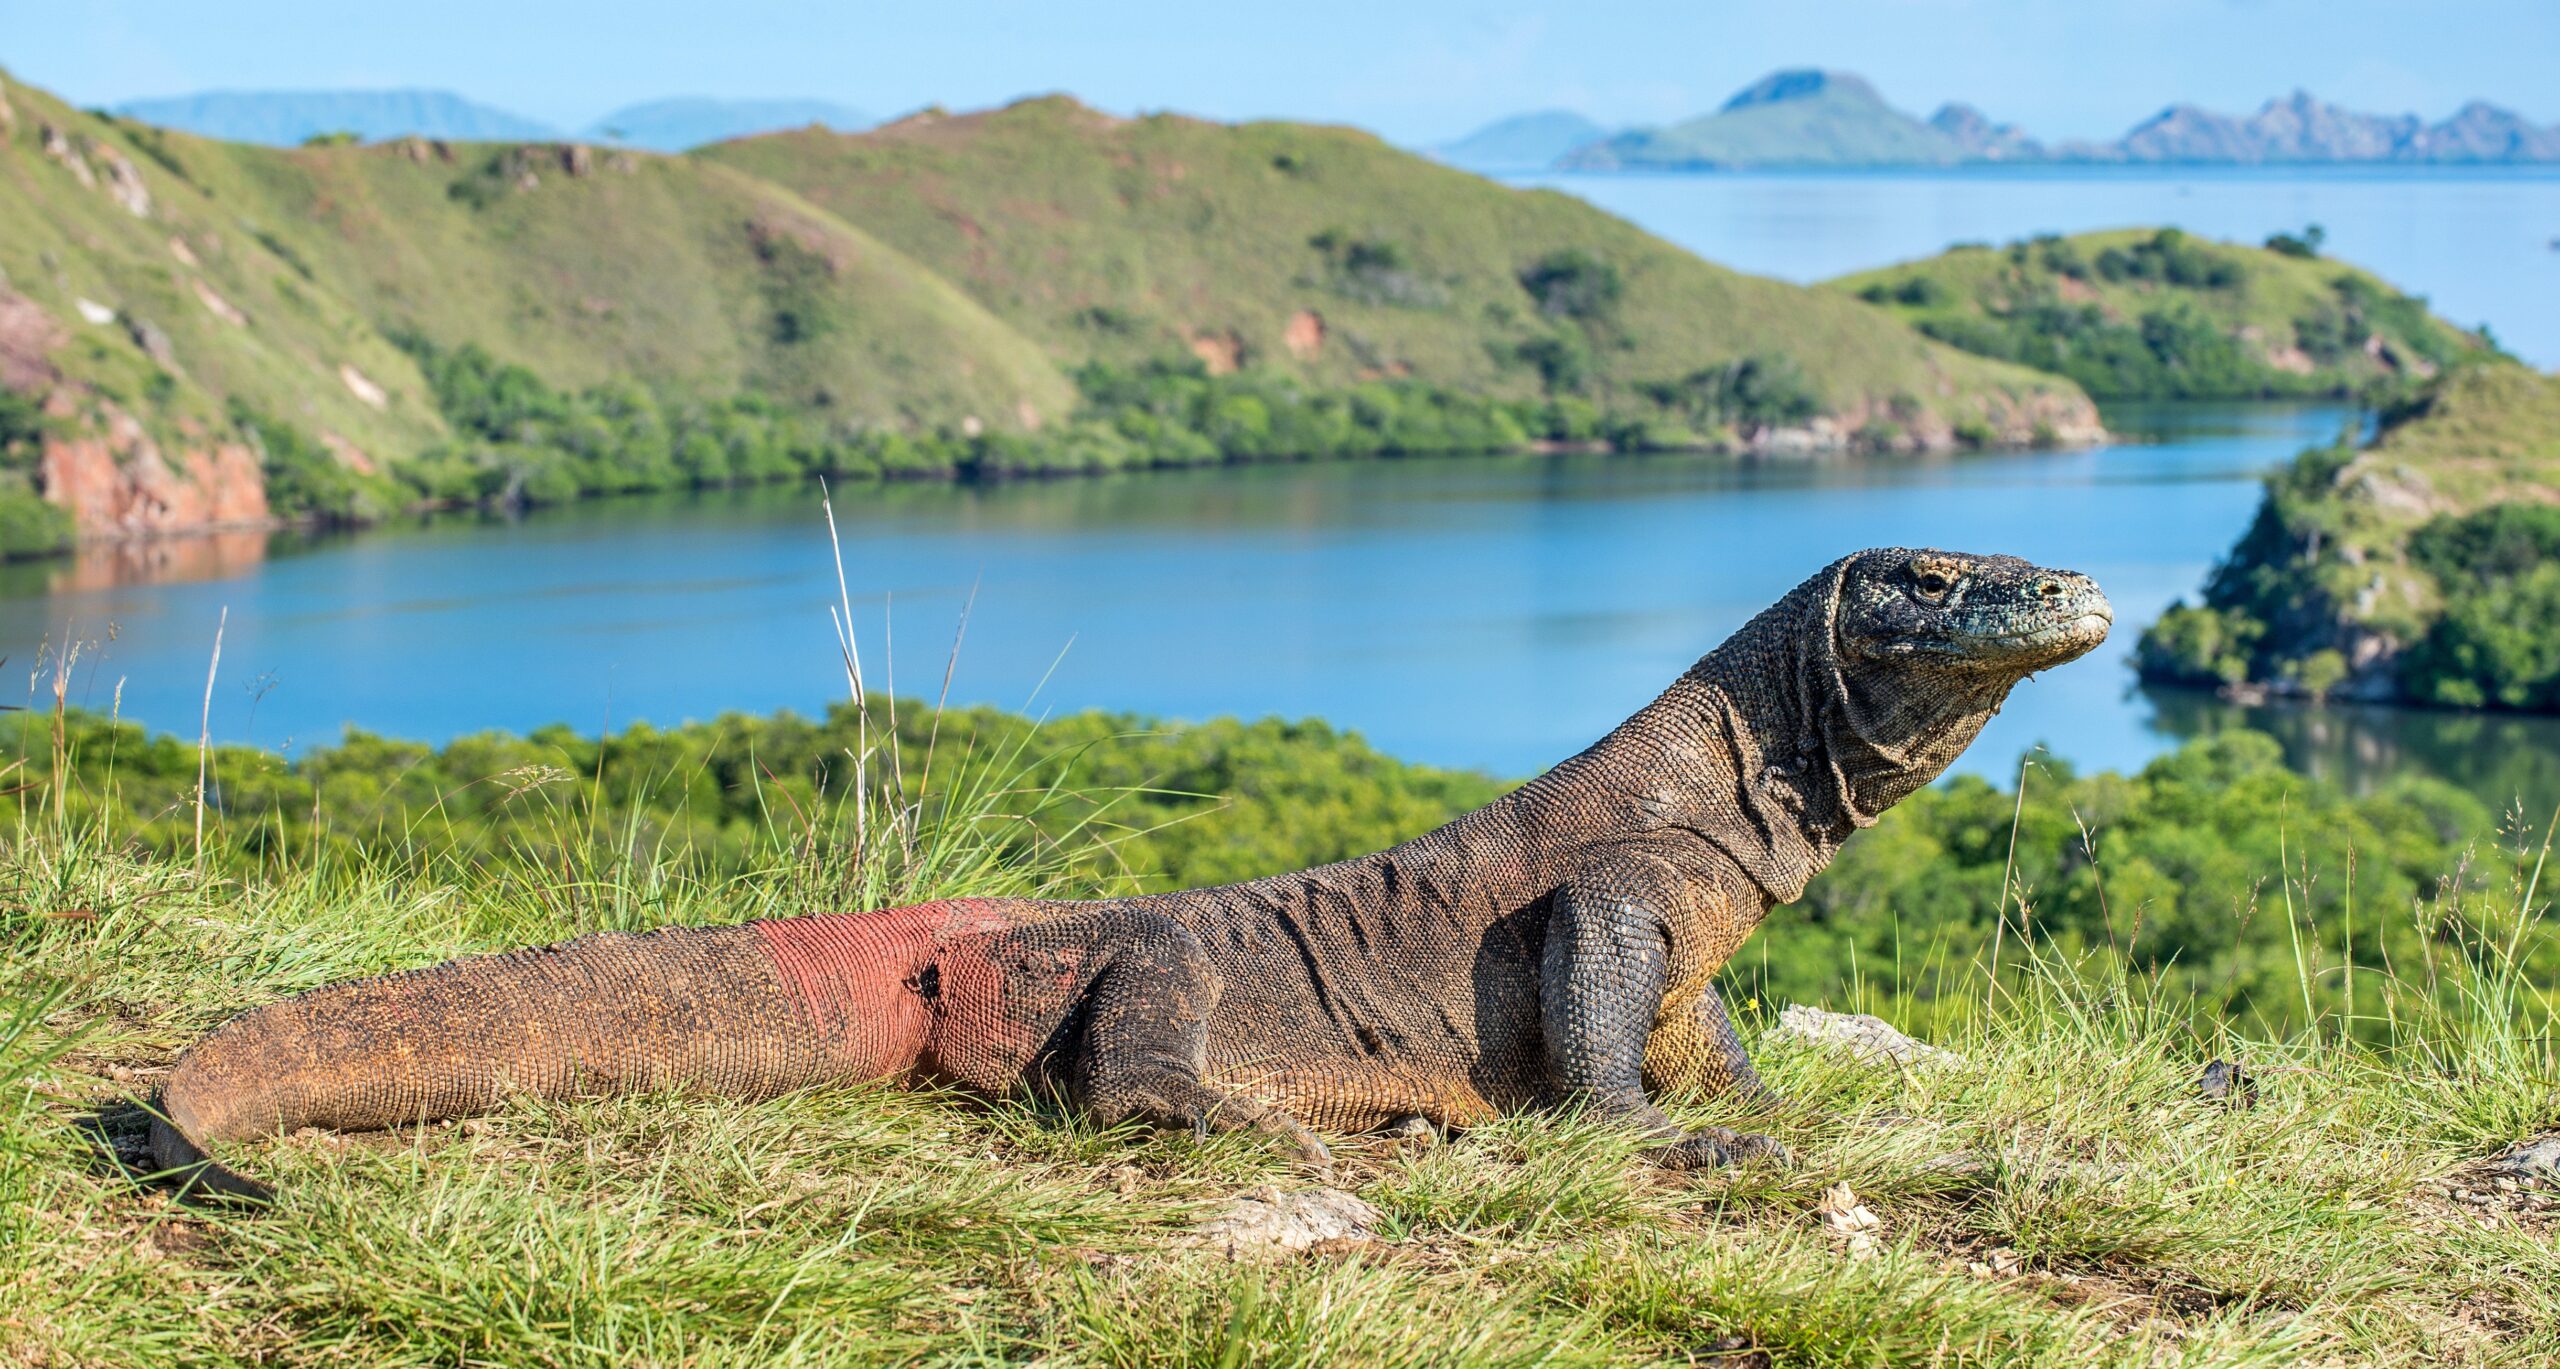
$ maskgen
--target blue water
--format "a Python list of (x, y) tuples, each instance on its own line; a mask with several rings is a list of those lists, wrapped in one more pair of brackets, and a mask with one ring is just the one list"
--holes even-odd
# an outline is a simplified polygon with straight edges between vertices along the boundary
[[(2136, 627), (2195, 584), (2250, 516), (2259, 472), (2348, 421), (2330, 405), (2119, 409), (2110, 422), (2149, 440), (2092, 451), (1913, 460), (1754, 463), (1699, 457), (1493, 457), (1212, 470), (981, 488), (855, 487), (838, 502), (846, 568), (867, 667), (908, 694), (934, 693), (963, 607), (975, 596), (952, 697), (1036, 709), (1114, 708), (1174, 717), (1320, 715), (1410, 759), (1524, 775), (1577, 749), (1641, 703), (1743, 620), (1833, 557), (1866, 545), (1911, 544), (2014, 553), (2095, 574), (2127, 624), (2099, 655), (2023, 687), (1969, 760), (1998, 771), (2038, 741), (2084, 766), (2132, 766), (2169, 743), (2123, 665)], [(334, 739), (343, 724), (424, 740), (564, 721), (586, 732), (643, 719), (667, 725), (728, 710), (817, 709), (843, 692), (828, 610), (837, 588), (816, 490), (798, 487), (679, 499), (611, 501), (509, 521), (447, 520), (320, 543), (237, 544), (234, 561), (140, 570), (105, 558), (0, 576), (0, 651), (25, 664), (65, 637), (84, 639), (72, 700), (192, 735), (217, 620), (229, 610), (212, 715), (217, 737), (289, 746)]]
[[(873, 686), (932, 695), (964, 606), (975, 599), (951, 697), (1039, 711), (1104, 707), (1171, 717), (1320, 715), (1410, 759), (1524, 775), (1586, 744), (1759, 608), (1833, 556), (1867, 544), (1914, 543), (2020, 554), (2095, 574), (2118, 605), (2118, 636), (2095, 656), (2022, 687), (1964, 764), (2003, 773), (2037, 743), (2084, 767), (2131, 768), (2188, 734), (2241, 724), (2276, 732), (2297, 764), (2360, 787), (2435, 774), (2502, 804), (2520, 791), (2560, 799), (2560, 722), (2375, 710), (2241, 709), (2193, 694), (2137, 692), (2125, 663), (2138, 628), (2199, 583), (2254, 510), (2259, 474), (2350, 421), (2333, 405), (2111, 409), (2124, 443), (2092, 452), (1759, 464), (1702, 458), (1491, 458), (1218, 470), (987, 488), (855, 487), (840, 501), (847, 577)], [(0, 655), (28, 673), (79, 640), (72, 700), (193, 735), (217, 620), (229, 610), (211, 720), (216, 736), (290, 748), (336, 739), (345, 724), (422, 740), (564, 722), (580, 730), (823, 705), (844, 692), (828, 611), (837, 587), (815, 492), (796, 488), (588, 505), (513, 521), (452, 519), (327, 542), (249, 535), (173, 541), (52, 566), (0, 568)], [(1816, 173), (1544, 178), (1723, 263), (1800, 281), (2032, 231), (2165, 223), (2244, 241), (2318, 221), (2334, 254), (2369, 266), (2546, 366), (2560, 356), (2560, 175), (2551, 172), (2035, 170), (1947, 173)]]
[(2248, 243), (2316, 221), (2327, 230), (2326, 254), (2373, 270), (2404, 289), (2428, 296), (2441, 314), (2466, 326), (2487, 322), (2508, 349), (2545, 369), (2560, 363), (2560, 168), (1991, 168), (1957, 171), (1768, 172), (1697, 175), (1548, 175), (1514, 178), (1577, 194), (1705, 257), (1742, 270), (1807, 283), (1862, 269), (1935, 254), (1956, 241), (2003, 242), (2034, 233), (2161, 225)]

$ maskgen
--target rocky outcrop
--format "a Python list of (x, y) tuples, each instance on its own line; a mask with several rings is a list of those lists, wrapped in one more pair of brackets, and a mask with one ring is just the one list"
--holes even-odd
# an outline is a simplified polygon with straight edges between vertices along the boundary
[(83, 188), (95, 189), (97, 182), (93, 170), (62, 129), (48, 123), (41, 127), (39, 137), (41, 148), (45, 155), (68, 170)]
[(110, 401), (95, 399), (84, 405), (58, 390), (46, 410), (63, 430), (45, 439), (37, 479), (44, 498), (71, 513), (78, 536), (85, 540), (123, 539), (226, 528), (265, 526), (273, 522), (257, 455), (238, 442), (206, 441), (167, 451), (128, 413)]
[(1322, 315), (1313, 310), (1301, 309), (1292, 314), (1286, 324), (1283, 341), (1291, 356), (1302, 361), (1312, 361), (1321, 354), (1327, 335), (1327, 329)]
[(92, 142), (89, 148), (99, 165), (104, 167), (104, 188), (109, 197), (136, 217), (149, 218), (152, 211), (152, 199), (148, 188), (135, 164), (117, 148), (101, 143)]
[(1743, 451), (1753, 455), (1777, 457), (1834, 455), (1857, 452), (1892, 453), (1911, 455), (1949, 452), (1975, 446), (2009, 449), (2091, 446), (2108, 437), (2094, 403), (2077, 394), (2049, 390), (2020, 397), (2003, 396), (1962, 426), (1945, 414), (1905, 400), (1859, 402), (1802, 423), (1752, 428), (1741, 434)]

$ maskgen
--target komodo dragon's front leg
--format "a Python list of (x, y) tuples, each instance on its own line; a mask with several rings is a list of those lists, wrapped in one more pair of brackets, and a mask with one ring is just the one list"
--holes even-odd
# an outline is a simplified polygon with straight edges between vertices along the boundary
[(1645, 1089), (1650, 1044), (1657, 1074), (1669, 1062), (1701, 1084), (1718, 1083), (1749, 1093), (1759, 1084), (1711, 987), (1701, 982), (1665, 1013), (1673, 983), (1675, 938), (1694, 921), (1700, 900), (1718, 901), (1657, 858), (1621, 855), (1583, 869), (1555, 893), (1548, 922), (1541, 977), (1542, 1024), (1550, 1072), (1569, 1100), (1640, 1128), (1665, 1142), (1651, 1156), (1668, 1169), (1708, 1168), (1764, 1157), (1784, 1159), (1785, 1149), (1772, 1139), (1713, 1127), (1687, 1133), (1652, 1101)]

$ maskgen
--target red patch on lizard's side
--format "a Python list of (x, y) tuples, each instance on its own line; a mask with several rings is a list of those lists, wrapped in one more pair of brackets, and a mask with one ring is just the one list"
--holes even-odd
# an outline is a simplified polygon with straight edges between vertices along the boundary
[(852, 1068), (877, 1075), (899, 1073), (911, 1067), (924, 1047), (930, 1014), (925, 999), (935, 987), (919, 981), (951, 938), (1000, 930), (1010, 924), (982, 900), (958, 899), (859, 913), (813, 915), (755, 923), (783, 984), (814, 1025), (847, 1048)]

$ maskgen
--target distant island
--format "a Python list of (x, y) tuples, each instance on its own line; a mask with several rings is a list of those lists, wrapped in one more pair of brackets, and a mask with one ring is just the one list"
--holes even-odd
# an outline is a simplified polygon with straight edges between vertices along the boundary
[[(1446, 162), (1473, 170), (1692, 171), (1779, 167), (1955, 166), (1994, 163), (2202, 165), (2500, 165), (2560, 163), (2560, 125), (2542, 127), (2513, 111), (2476, 99), (2441, 121), (2429, 123), (2414, 114), (2382, 115), (2349, 110), (2298, 90), (2247, 115), (2223, 114), (2185, 103), (2171, 105), (2111, 142), (2064, 141), (2048, 144), (1965, 103), (1949, 103), (1924, 120), (1889, 103), (1869, 82), (1853, 73), (1801, 69), (1776, 72), (1741, 90), (1715, 112), (1672, 124), (1610, 133), (1579, 113), (1557, 109), (1505, 119), (1431, 151)], [(1565, 146), (1566, 134), (1589, 134)]]
[[(316, 90), (308, 91), (219, 91), (127, 101), (113, 107), (115, 115), (203, 137), (286, 148), (316, 141), (375, 143), (406, 137), (457, 142), (506, 142), (557, 139), (562, 131), (543, 122), (440, 90)], [(820, 99), (727, 99), (686, 95), (629, 105), (591, 121), (579, 136), (601, 142), (661, 152), (680, 152), (733, 138), (813, 125), (853, 133), (879, 122), (868, 113)]]

